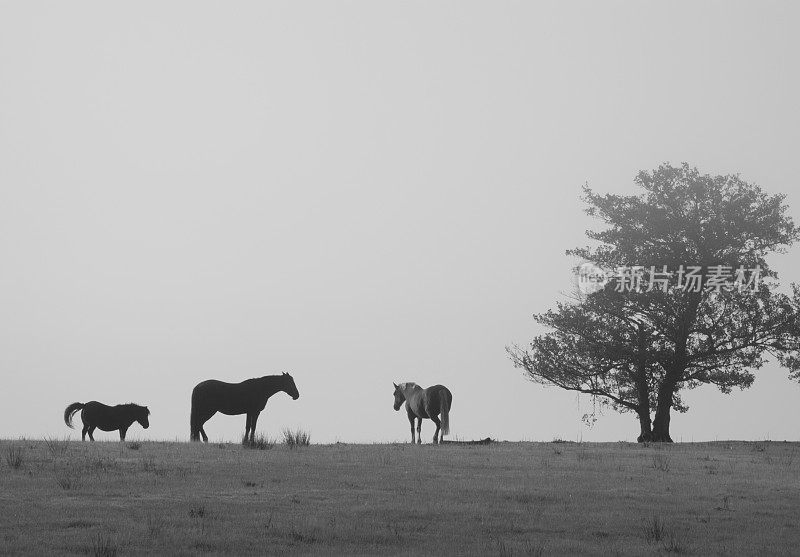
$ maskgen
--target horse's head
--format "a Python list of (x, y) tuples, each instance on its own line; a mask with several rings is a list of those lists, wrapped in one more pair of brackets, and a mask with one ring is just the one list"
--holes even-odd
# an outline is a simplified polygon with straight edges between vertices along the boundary
[(136, 421), (146, 430), (149, 426), (149, 418), (150, 410), (146, 407), (139, 407), (139, 412), (137, 416)]
[(282, 382), (282, 390), (290, 396), (291, 396), (293, 400), (297, 400), (300, 396), (297, 388), (295, 384), (294, 380), (290, 374), (284, 372), (282, 375), (283, 384)]
[(395, 389), (394, 392), (394, 410), (398, 411), (405, 400), (405, 395), (400, 385), (395, 384), (393, 383)]

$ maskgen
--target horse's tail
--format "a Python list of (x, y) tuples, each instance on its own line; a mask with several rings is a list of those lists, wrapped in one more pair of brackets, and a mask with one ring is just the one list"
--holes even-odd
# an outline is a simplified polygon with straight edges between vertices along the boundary
[(84, 408), (84, 404), (79, 402), (74, 402), (67, 407), (64, 412), (64, 419), (65, 423), (68, 427), (73, 428), (72, 421), (74, 414), (80, 410)]
[(199, 411), (195, 393), (197, 387), (192, 391), (190, 417), (190, 441), (200, 441), (200, 430), (201, 426), (199, 418)]
[(445, 389), (441, 395), (441, 435), (449, 435), (450, 432), (449, 427), (449, 412), (451, 405), (452, 400), (452, 396), (449, 390)]

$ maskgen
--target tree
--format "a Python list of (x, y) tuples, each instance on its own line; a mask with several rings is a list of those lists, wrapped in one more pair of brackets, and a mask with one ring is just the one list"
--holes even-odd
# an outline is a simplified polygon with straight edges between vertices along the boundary
[(681, 390), (711, 383), (727, 394), (733, 387), (748, 388), (769, 353), (791, 370), (794, 377), (800, 378), (800, 289), (794, 285), (791, 295), (778, 292), (777, 274), (767, 265), (767, 255), (783, 251), (800, 237), (800, 232), (788, 215), (783, 195), (771, 195), (735, 176), (707, 176), (685, 164), (680, 167), (664, 165), (652, 172), (640, 172), (635, 181), (642, 193), (633, 196), (599, 195), (586, 188), (587, 213), (604, 221), (606, 229), (586, 233), (600, 245), (567, 251), (603, 269), (617, 273), (601, 290), (558, 305), (557, 310), (534, 316), (537, 322), (553, 330), (534, 339), (527, 351), (516, 346), (507, 349), (513, 362), (531, 381), (595, 395), (618, 410), (637, 412), (641, 429), (639, 440), (670, 441), (670, 410), (687, 411), (680, 398)]
[(558, 303), (558, 310), (535, 316), (539, 323), (553, 329), (551, 333), (535, 338), (528, 352), (515, 347), (508, 349), (511, 359), (517, 367), (536, 371), (527, 373), (529, 378), (538, 383), (589, 394), (618, 411), (636, 413), (640, 423), (639, 441), (652, 441), (652, 428), (651, 411), (655, 410), (654, 381), (657, 371), (658, 338), (637, 315), (624, 295), (619, 295), (613, 291), (603, 291), (587, 298), (578, 298), (576, 303)]

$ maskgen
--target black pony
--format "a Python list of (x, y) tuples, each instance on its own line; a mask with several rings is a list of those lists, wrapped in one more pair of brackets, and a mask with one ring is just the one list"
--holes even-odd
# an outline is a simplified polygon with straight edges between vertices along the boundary
[(87, 432), (90, 440), (94, 441), (93, 433), (96, 427), (104, 431), (110, 431), (119, 430), (120, 440), (124, 441), (128, 429), (135, 420), (146, 430), (149, 426), (149, 417), (150, 412), (147, 407), (131, 403), (113, 406), (109, 406), (96, 401), (84, 403), (77, 402), (70, 404), (64, 411), (64, 422), (71, 428), (74, 414), (81, 410), (81, 418), (83, 423), (82, 438), (85, 442)]
[(190, 440), (199, 442), (201, 434), (204, 442), (209, 440), (203, 428), (204, 423), (217, 412), (229, 415), (247, 414), (246, 422), (245, 439), (253, 440), (257, 419), (271, 396), (281, 390), (296, 400), (300, 397), (292, 376), (287, 373), (250, 379), (235, 384), (214, 380), (208, 380), (200, 383), (192, 390), (190, 422)]

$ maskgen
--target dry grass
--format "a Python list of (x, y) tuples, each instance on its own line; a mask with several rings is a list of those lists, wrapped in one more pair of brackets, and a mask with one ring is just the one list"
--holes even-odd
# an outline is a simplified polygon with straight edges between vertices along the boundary
[(719, 443), (645, 447), (634, 444), (559, 444), (556, 452), (551, 443), (499, 443), (488, 445), (311, 445), (298, 452), (280, 443), (271, 450), (248, 450), (238, 444), (143, 443), (136, 449), (118, 442), (70, 443), (68, 449), (52, 448), (44, 441), (0, 441), (0, 452), (20, 466), (5, 465), (0, 472), (0, 505), (13, 511), (0, 514), (3, 553), (109, 555), (139, 553), (172, 554), (224, 553), (379, 554), (545, 555), (550, 554), (792, 554), (800, 544), (800, 459), (795, 458), (795, 443)]
[(24, 455), (24, 447), (20, 446), (9, 446), (6, 450), (5, 460), (9, 468), (13, 470), (19, 470), (22, 466), (25, 460)]
[(273, 448), (276, 442), (264, 434), (256, 434), (251, 441), (247, 436), (243, 435), (242, 438), (241, 443), (244, 448), (260, 450), (268, 450)]
[(285, 445), (291, 449), (299, 447), (306, 447), (310, 445), (311, 439), (310, 433), (299, 429), (293, 430), (287, 428), (283, 430), (283, 440)]

